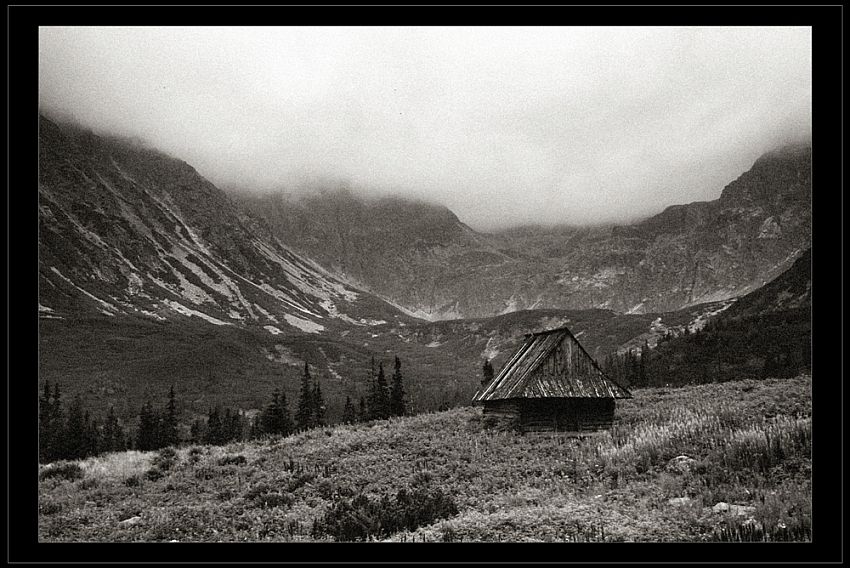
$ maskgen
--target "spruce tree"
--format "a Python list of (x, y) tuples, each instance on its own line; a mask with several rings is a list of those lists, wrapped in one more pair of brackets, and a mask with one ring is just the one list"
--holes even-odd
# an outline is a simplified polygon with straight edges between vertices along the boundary
[(161, 441), (162, 446), (178, 445), (178, 423), (174, 388), (173, 384), (170, 388), (168, 401), (163, 418), (162, 440)]
[(315, 425), (315, 419), (313, 391), (313, 386), (311, 383), (311, 378), (309, 365), (306, 361), (302, 379), (300, 395), (296, 417), (296, 424), (299, 431), (309, 429)]
[(82, 406), (81, 397), (77, 395), (69, 408), (68, 417), (63, 434), (65, 441), (64, 453), (61, 457), (65, 459), (75, 459), (82, 458), (85, 451), (86, 441), (86, 430), (85, 415)]
[(198, 444), (203, 443), (205, 436), (205, 425), (201, 418), (196, 418), (193, 422), (190, 428), (190, 434), (192, 442)]
[(260, 430), (263, 434), (280, 434), (280, 418), (281, 414), (280, 401), (280, 393), (277, 388), (273, 393), (271, 402), (264, 408), (258, 418), (258, 422)]
[(39, 462), (44, 463), (51, 461), (53, 457), (54, 445), (54, 439), (53, 410), (49, 380), (44, 383), (43, 393), (39, 400)]
[(279, 405), (280, 407), (280, 435), (287, 436), (293, 433), (294, 426), (288, 407), (287, 399), (285, 393), (281, 392)]
[(315, 425), (320, 427), (325, 425), (325, 415), (326, 409), (325, 404), (318, 380), (317, 380), (314, 386), (312, 396), (314, 421)]
[(110, 406), (104, 423), (102, 439), (103, 439), (103, 450), (107, 452), (114, 452), (124, 450), (120, 424), (115, 413), (114, 406)]
[(390, 411), (390, 406), (389, 395), (383, 368), (382, 361), (378, 368), (378, 373), (372, 385), (372, 390), (369, 402), (369, 411), (370, 419), (385, 419), (389, 417)]
[(204, 441), (208, 444), (215, 445), (221, 445), (224, 441), (224, 435), (221, 417), (220, 408), (217, 406), (210, 409), (208, 413), (207, 424)]
[(343, 411), (342, 422), (345, 424), (350, 424), (355, 423), (357, 419), (355, 407), (352, 403), (350, 396), (347, 396)]
[(147, 451), (154, 450), (159, 448), (159, 417), (152, 407), (150, 402), (146, 401), (140, 411), (139, 421), (139, 425), (136, 442), (136, 449), (143, 451)]
[(361, 396), (359, 400), (359, 405), (358, 420), (365, 421), (369, 420), (369, 413), (366, 402), (365, 398)]
[(394, 371), (392, 379), (390, 395), (390, 416), (404, 416), (406, 413), (406, 408), (405, 393), (403, 383), (403, 379), (401, 371), (401, 364), (400, 360), (396, 355), (394, 365)]
[(484, 386), (489, 384), (493, 380), (494, 376), (494, 370), (491, 363), (490, 363), (489, 359), (485, 359), (482, 369), (482, 376), (481, 385)]

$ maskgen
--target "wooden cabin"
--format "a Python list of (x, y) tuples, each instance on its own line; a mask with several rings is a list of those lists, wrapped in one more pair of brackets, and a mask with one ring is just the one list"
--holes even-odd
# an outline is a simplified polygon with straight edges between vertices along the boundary
[(578, 435), (610, 427), (613, 421), (616, 399), (631, 398), (631, 394), (603, 372), (567, 327), (526, 335), (524, 342), (504, 365), (496, 377), (475, 394), (473, 402), (483, 404), (484, 424), (489, 427), (517, 430), (521, 432), (551, 432), (569, 435)]

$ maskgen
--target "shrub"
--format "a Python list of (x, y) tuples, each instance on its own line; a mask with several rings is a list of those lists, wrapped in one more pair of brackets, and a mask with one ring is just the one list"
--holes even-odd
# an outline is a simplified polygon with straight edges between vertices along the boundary
[(62, 505), (59, 503), (54, 502), (50, 502), (39, 505), (39, 515), (51, 515), (56, 514), (62, 511)]
[(137, 487), (141, 486), (141, 478), (137, 475), (133, 475), (125, 479), (124, 484), (128, 487)]
[(247, 463), (247, 459), (242, 455), (235, 455), (231, 456), (225, 456), (219, 459), (217, 463), (222, 466), (229, 465), (243, 465)]
[(145, 475), (145, 478), (151, 481), (155, 481), (165, 476), (165, 473), (158, 467), (153, 467), (147, 471)]
[(74, 480), (82, 478), (85, 475), (82, 469), (77, 463), (61, 463), (45, 469), (39, 474), (39, 480), (44, 480), (54, 478), (58, 478), (64, 480)]
[(253, 487), (244, 494), (244, 498), (256, 507), (264, 508), (287, 507), (291, 505), (294, 500), (292, 496), (274, 489), (267, 484), (260, 484)]
[(166, 471), (172, 468), (177, 462), (177, 454), (173, 447), (167, 447), (161, 449), (152, 461), (153, 466), (163, 471)]
[(441, 518), (448, 518), (457, 514), (458, 510), (454, 500), (439, 489), (420, 488), (411, 492), (401, 489), (393, 500), (386, 495), (379, 500), (370, 500), (366, 495), (360, 495), (351, 500), (340, 501), (327, 511), (324, 516), (315, 522), (313, 528), (313, 536), (330, 535), (338, 541), (364, 541), (370, 538), (387, 535), (404, 530), (412, 531), (421, 526), (428, 525)]

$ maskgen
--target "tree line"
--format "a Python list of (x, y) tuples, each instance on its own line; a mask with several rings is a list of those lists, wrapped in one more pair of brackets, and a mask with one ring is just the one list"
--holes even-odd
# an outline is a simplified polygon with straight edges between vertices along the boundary
[[(46, 382), (39, 403), (39, 461), (45, 463), (62, 459), (80, 459), (105, 452), (132, 449), (147, 451), (178, 445), (183, 442), (218, 445), (240, 440), (253, 439), (273, 435), (287, 436), (302, 431), (327, 425), (325, 400), (318, 380), (313, 379), (309, 363), (305, 363), (298, 401), (294, 415), (290, 413), (286, 395), (280, 387), (275, 389), (270, 400), (252, 420), (241, 410), (218, 406), (210, 408), (205, 417), (194, 420), (189, 427), (188, 437), (181, 436), (177, 402), (173, 384), (163, 407), (158, 409), (148, 400), (140, 409), (137, 428), (133, 436), (117, 417), (114, 407), (110, 407), (104, 419), (93, 418), (77, 396), (67, 411), (62, 408), (62, 398), (59, 385)], [(368, 396), (360, 398), (359, 407), (355, 408), (350, 396), (346, 397), (342, 420), (345, 424), (406, 415), (408, 406), (400, 360), (395, 356), (393, 376), (388, 384), (381, 362), (376, 372), (373, 356), (368, 386)]]
[(621, 385), (636, 387), (703, 383), (742, 379), (783, 378), (811, 371), (811, 329), (809, 308), (796, 309), (732, 317), (721, 317), (708, 321), (701, 330), (690, 331), (686, 328), (681, 334), (666, 333), (652, 349), (645, 341), (643, 346), (620, 354), (614, 353), (605, 358), (602, 365), (604, 371)]

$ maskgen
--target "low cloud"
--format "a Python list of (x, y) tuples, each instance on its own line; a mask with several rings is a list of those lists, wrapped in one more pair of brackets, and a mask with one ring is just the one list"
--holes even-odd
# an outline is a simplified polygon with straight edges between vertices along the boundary
[(723, 186), (748, 168), (761, 152), (811, 136), (811, 28), (548, 28), (341, 28), (40, 28), (40, 104), (44, 110), (68, 115), (98, 131), (137, 137), (188, 162), (219, 186), (257, 191), (273, 191), (316, 186), (310, 180), (334, 180), (374, 194), (401, 194), (445, 204), (475, 229), (488, 230), (529, 223), (591, 224), (626, 221), (656, 213), (668, 205), (717, 198)]

